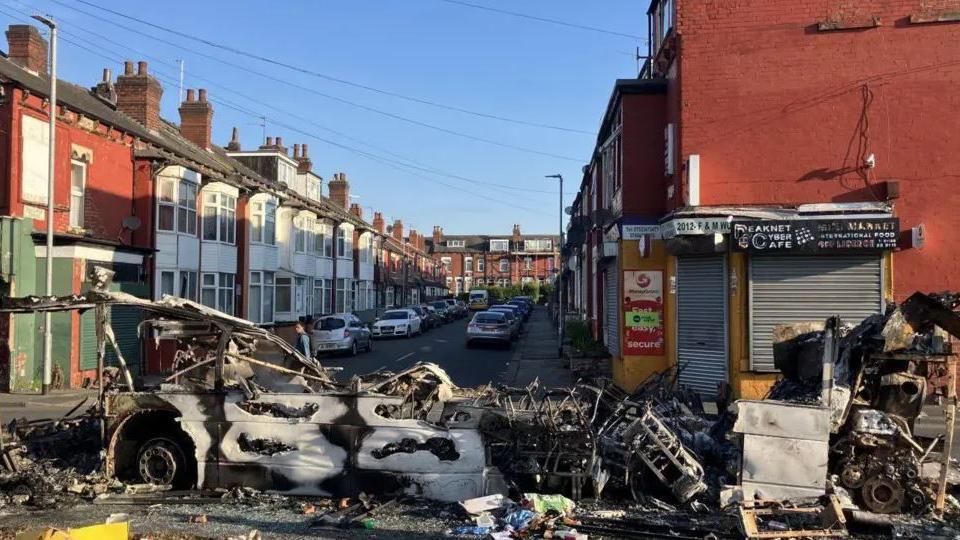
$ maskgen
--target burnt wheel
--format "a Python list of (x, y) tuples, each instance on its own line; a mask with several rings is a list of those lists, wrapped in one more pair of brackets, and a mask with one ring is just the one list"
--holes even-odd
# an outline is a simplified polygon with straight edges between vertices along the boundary
[(171, 485), (175, 487), (188, 487), (190, 474), (188, 470), (186, 457), (180, 445), (173, 439), (160, 437), (149, 440), (142, 444), (138, 453), (137, 468), (140, 477), (143, 482), (156, 485)]

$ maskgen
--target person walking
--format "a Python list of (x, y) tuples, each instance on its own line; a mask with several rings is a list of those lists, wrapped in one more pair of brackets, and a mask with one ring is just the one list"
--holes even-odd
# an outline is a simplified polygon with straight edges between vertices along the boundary
[(296, 322), (295, 329), (297, 336), (295, 346), (296, 350), (309, 359), (311, 356), (311, 350), (310, 335), (306, 332), (305, 325), (301, 322)]

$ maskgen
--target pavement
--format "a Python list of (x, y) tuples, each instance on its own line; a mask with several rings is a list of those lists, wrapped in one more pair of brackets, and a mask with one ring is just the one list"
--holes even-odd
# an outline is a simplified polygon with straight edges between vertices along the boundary
[(29, 420), (49, 419), (62, 417), (85, 399), (86, 401), (77, 412), (81, 412), (95, 403), (98, 391), (89, 389), (52, 390), (48, 395), (34, 394), (18, 394), (0, 393), (0, 422), (5, 423), (15, 418), (25, 418)]
[(566, 386), (570, 384), (570, 375), (558, 357), (556, 329), (550, 321), (547, 311), (539, 306), (524, 326), (520, 336), (509, 348), (493, 345), (477, 345), (468, 349), (465, 344), (465, 332), (470, 316), (427, 331), (423, 335), (410, 338), (387, 338), (374, 341), (373, 351), (361, 353), (356, 357), (342, 356), (326, 356), (321, 358), (321, 363), (328, 367), (342, 367), (336, 377), (345, 379), (355, 375), (362, 375), (380, 370), (399, 371), (422, 361), (435, 363), (441, 366), (459, 387), (474, 387), (490, 383), (522, 387), (539, 377), (541, 384), (549, 386)]

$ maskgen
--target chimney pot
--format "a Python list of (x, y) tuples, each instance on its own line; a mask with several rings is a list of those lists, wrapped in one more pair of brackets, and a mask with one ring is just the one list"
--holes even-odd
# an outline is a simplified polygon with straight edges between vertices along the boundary
[(102, 82), (111, 82), (112, 78), (112, 70), (109, 68), (105, 68), (104, 67), (103, 72)]
[(133, 62), (128, 60), (124, 62), (124, 75), (128, 76), (132, 76), (134, 74), (133, 67)]
[(295, 143), (293, 147), (293, 157), (295, 160), (300, 158), (300, 144), (296, 143)]
[(238, 127), (232, 127), (232, 135), (231, 139), (226, 148), (227, 150), (232, 151), (241, 151), (242, 148), (239, 139), (239, 131)]
[(138, 65), (137, 74), (143, 76), (147, 75), (148, 73), (148, 65), (146, 61), (140, 60), (142, 61), (138, 61)]
[(301, 146), (302, 150), (301, 154), (303, 158), (307, 158), (308, 156), (308, 144), (304, 143)]
[(282, 137), (276, 137), (276, 141), (275, 144), (277, 147), (281, 147), (283, 146), (282, 141)]
[(195, 101), (195, 93), (194, 89), (187, 89), (186, 94), (186, 102), (191, 102)]
[(268, 136), (266, 139), (265, 146), (272, 146), (274, 145), (273, 141), (273, 137)]
[(207, 90), (201, 87), (198, 91), (198, 100), (201, 102), (206, 102), (207, 100)]

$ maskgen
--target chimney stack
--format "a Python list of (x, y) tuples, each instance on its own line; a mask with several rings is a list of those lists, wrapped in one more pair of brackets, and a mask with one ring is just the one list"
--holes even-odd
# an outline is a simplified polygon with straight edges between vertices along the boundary
[(48, 47), (47, 41), (42, 36), (37, 28), (31, 25), (10, 25), (6, 33), (8, 44), (8, 58), (15, 63), (28, 70), (40, 74), (47, 74)]
[(392, 234), (393, 238), (403, 243), (403, 224), (400, 219), (395, 220), (393, 225)]
[(358, 218), (362, 219), (362, 207), (357, 203), (352, 203), (350, 206), (350, 213), (357, 217)]
[(298, 173), (307, 173), (312, 171), (312, 163), (309, 157), (308, 152), (308, 144), (304, 143), (301, 146), (301, 153), (298, 162)]
[(92, 88), (94, 95), (115, 109), (117, 102), (117, 93), (112, 81), (112, 70), (104, 67), (102, 79), (96, 86)]
[(408, 235), (408, 241), (413, 248), (419, 248), (418, 235), (417, 231), (414, 229), (410, 229)]
[(230, 141), (227, 145), (225, 150), (237, 152), (242, 151), (242, 147), (239, 138), (239, 131), (237, 127), (233, 127), (232, 132), (232, 136)]
[(443, 237), (442, 230), (439, 226), (434, 226), (433, 229), (432, 237), (434, 248), (439, 247), (442, 242)]
[(514, 242), (519, 242), (521, 239), (521, 232), (519, 224), (515, 224), (513, 227), (512, 237), (513, 237)]
[(379, 212), (374, 212), (372, 223), (374, 229), (379, 233), (383, 234), (385, 231), (385, 223), (382, 214)]
[(180, 106), (179, 111), (181, 119), (180, 131), (184, 137), (203, 149), (209, 149), (211, 145), (211, 138), (213, 111), (211, 104), (207, 100), (206, 89), (199, 89), (199, 99), (195, 99), (194, 89), (187, 89), (186, 100)]
[(328, 183), (329, 199), (335, 204), (345, 209), (349, 207), (349, 185), (345, 173), (340, 172), (334, 174), (333, 180)]
[(159, 82), (153, 77), (148, 74), (147, 62), (139, 60), (136, 74), (134, 74), (132, 61), (126, 61), (124, 67), (124, 75), (118, 77), (115, 87), (117, 94), (117, 109), (139, 122), (149, 130), (158, 130), (161, 124), (160, 111), (160, 104), (163, 90)]
[(274, 141), (272, 136), (267, 136), (265, 139), (265, 143), (258, 148), (262, 149), (270, 149), (274, 147)]

